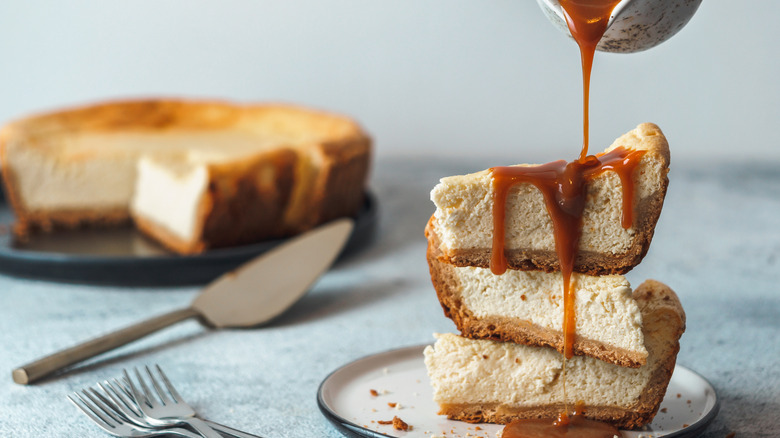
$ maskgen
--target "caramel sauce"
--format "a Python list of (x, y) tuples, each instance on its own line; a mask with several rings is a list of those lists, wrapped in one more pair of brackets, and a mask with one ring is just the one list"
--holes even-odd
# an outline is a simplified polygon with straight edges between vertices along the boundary
[(584, 413), (575, 413), (572, 417), (567, 418), (565, 425), (557, 421), (554, 423), (547, 419), (515, 420), (511, 422), (503, 429), (501, 438), (612, 438), (616, 436), (620, 437), (620, 432), (614, 427), (605, 423), (589, 420), (584, 417)]
[(591, 71), (596, 48), (607, 28), (611, 13), (621, 0), (559, 0), (571, 34), (579, 46), (581, 55), (583, 87), (583, 146), (579, 159), (584, 160), (587, 155), (589, 143), (589, 99)]
[(616, 436), (620, 437), (620, 432), (613, 426), (585, 418), (584, 403), (581, 401), (576, 404), (574, 413), (571, 417), (565, 411), (559, 414), (558, 418), (553, 423), (548, 419), (514, 420), (507, 425), (502, 432), (501, 438), (556, 438), (560, 437), (577, 438), (612, 438)]
[(620, 0), (559, 0), (570, 31), (580, 49), (582, 66), (583, 90), (583, 144), (579, 158), (571, 162), (561, 160), (536, 166), (495, 167), (491, 169), (494, 189), (493, 208), (493, 247), (490, 268), (495, 275), (503, 274), (508, 267), (505, 249), (506, 203), (511, 188), (520, 183), (532, 184), (542, 192), (546, 207), (553, 223), (555, 245), (563, 280), (564, 319), (563, 323), (564, 345), (563, 391), (564, 409), (555, 422), (549, 419), (515, 420), (505, 427), (501, 438), (570, 437), (593, 438), (610, 438), (620, 435), (619, 431), (610, 425), (586, 419), (580, 403), (573, 416), (569, 417), (566, 390), (566, 361), (572, 357), (576, 332), (575, 295), (571, 282), (582, 233), (582, 219), (586, 198), (586, 181), (606, 171), (614, 171), (619, 175), (623, 189), (623, 212), (621, 223), (625, 229), (633, 225), (634, 187), (632, 174), (644, 152), (618, 147), (607, 153), (588, 156), (589, 136), (589, 97), (591, 72), (596, 46), (606, 30), (611, 13)]

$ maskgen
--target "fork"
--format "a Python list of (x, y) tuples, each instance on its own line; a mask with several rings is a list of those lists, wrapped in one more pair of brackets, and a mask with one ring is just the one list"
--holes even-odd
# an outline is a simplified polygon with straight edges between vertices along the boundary
[[(152, 426), (138, 406), (131, 392), (127, 383), (123, 384), (114, 378), (112, 382), (106, 381), (97, 384), (110, 399), (110, 406), (134, 423), (144, 427)], [(224, 436), (228, 436), (236, 438), (261, 438), (261, 437), (244, 432), (216, 423), (205, 420), (204, 421), (215, 430)], [(164, 382), (172, 394), (175, 393), (178, 403), (186, 404), (166, 378)]]
[[(136, 403), (147, 422), (152, 425), (162, 427), (180, 425), (186, 425), (199, 433), (205, 438), (222, 438), (215, 430), (202, 420), (196, 417), (196, 412), (182, 399), (160, 367), (155, 365), (156, 369), (168, 391), (164, 391), (147, 365), (145, 369), (156, 395), (154, 395), (138, 369), (134, 368), (135, 374), (140, 386), (140, 390), (134, 383), (127, 371), (123, 370), (124, 376)], [(169, 393), (172, 398), (168, 397)]]
[(85, 414), (98, 426), (109, 434), (126, 438), (139, 438), (163, 436), (176, 436), (188, 438), (198, 438), (202, 436), (180, 427), (174, 427), (163, 429), (153, 429), (128, 423), (124, 417), (112, 409), (92, 390), (94, 394), (90, 394), (87, 390), (82, 390), (83, 396), (76, 392), (68, 396), (68, 399)]

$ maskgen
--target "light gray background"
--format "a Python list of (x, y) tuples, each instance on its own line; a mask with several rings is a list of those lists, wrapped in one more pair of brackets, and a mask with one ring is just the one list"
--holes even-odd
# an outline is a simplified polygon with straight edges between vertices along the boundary
[[(577, 46), (547, 22), (534, 0), (199, 0), (75, 1), (11, 0), (0, 2), (0, 122), (36, 111), (109, 98), (164, 95), (221, 98), (242, 101), (283, 101), (301, 103), (348, 113), (360, 120), (376, 139), (378, 154), (467, 155), (476, 152), (521, 162), (531, 155), (548, 160), (574, 156), (580, 146), (581, 86)], [(658, 123), (670, 139), (675, 159), (709, 154), (722, 157), (746, 154), (780, 160), (780, 150), (773, 127), (780, 115), (780, 28), (777, 24), (780, 2), (769, 0), (736, 1), (706, 0), (687, 27), (669, 41), (649, 51), (633, 55), (603, 54), (597, 57), (592, 88), (592, 145), (597, 152), (619, 135), (645, 120)]]

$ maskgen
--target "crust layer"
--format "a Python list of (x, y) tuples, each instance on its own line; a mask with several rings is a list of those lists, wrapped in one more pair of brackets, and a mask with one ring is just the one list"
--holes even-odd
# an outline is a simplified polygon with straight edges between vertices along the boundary
[[(601, 406), (590, 404), (585, 399), (585, 415), (589, 418), (610, 423), (619, 428), (630, 429), (638, 428), (650, 422), (657, 412), (666, 390), (676, 363), (676, 357), (679, 350), (679, 339), (685, 329), (685, 314), (677, 296), (668, 286), (653, 280), (647, 280), (634, 291), (634, 297), (638, 302), (641, 309), (644, 322), (643, 329), (649, 353), (648, 366), (652, 368), (649, 380), (638, 399), (629, 406)], [(439, 413), (452, 419), (470, 422), (485, 422), (505, 424), (514, 419), (541, 418), (554, 418), (563, 408), (561, 403), (538, 406), (519, 406), (496, 402), (492, 403), (455, 404), (441, 403)]]

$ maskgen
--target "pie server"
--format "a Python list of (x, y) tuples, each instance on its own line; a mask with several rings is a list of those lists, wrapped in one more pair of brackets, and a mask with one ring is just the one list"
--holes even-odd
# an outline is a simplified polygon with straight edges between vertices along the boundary
[(21, 384), (30, 384), (56, 371), (141, 338), (173, 324), (192, 318), (199, 318), (201, 322), (212, 328), (237, 327), (251, 327), (267, 322), (284, 312), (304, 295), (318, 278), (331, 266), (346, 242), (354, 226), (352, 219), (339, 219), (289, 240), (213, 281), (196, 297), (189, 307), (167, 313), (64, 350), (13, 370), (12, 375), (14, 382)]

